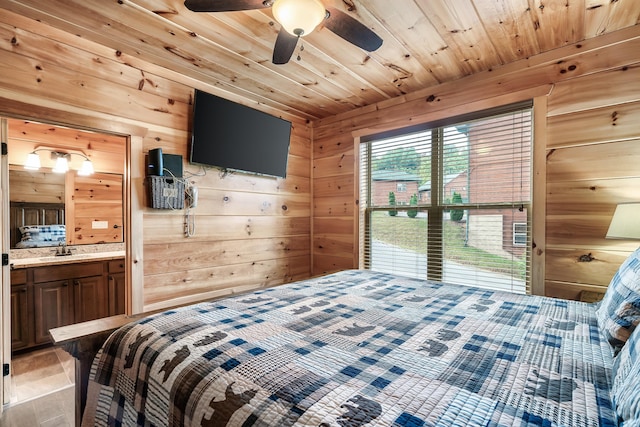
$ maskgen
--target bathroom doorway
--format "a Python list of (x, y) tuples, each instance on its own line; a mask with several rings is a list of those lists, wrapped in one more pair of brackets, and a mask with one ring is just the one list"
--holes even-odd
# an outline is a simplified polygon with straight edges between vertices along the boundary
[[(39, 155), (42, 168), (25, 181), (8, 180), (8, 203), (12, 216), (1, 235), (11, 242), (8, 250), (10, 269), (9, 280), (3, 280), (3, 363), (8, 364), (11, 375), (3, 377), (3, 403), (20, 403), (58, 389), (73, 387), (75, 361), (65, 351), (46, 342), (48, 328), (110, 315), (125, 312), (129, 290), (125, 284), (126, 248), (126, 203), (129, 184), (125, 178), (128, 144), (128, 137), (21, 119), (2, 117), (8, 150), (8, 169), (24, 178), (26, 159), (34, 153)], [(69, 279), (69, 290), (65, 290), (65, 277), (59, 280), (58, 286), (45, 281), (49, 275), (45, 269), (57, 269), (72, 261), (78, 271), (91, 271), (90, 281), (81, 273), (81, 280)], [(79, 302), (86, 298), (110, 298), (116, 283), (118, 291), (117, 304), (105, 304), (106, 309), (95, 313), (83, 309)], [(64, 301), (65, 297), (69, 299), (67, 312), (60, 319), (49, 315), (36, 317), (54, 301)], [(51, 169), (61, 152), (70, 162), (70, 170), (61, 178), (52, 179)], [(41, 238), (53, 225), (66, 227), (64, 238), (58, 236)], [(94, 170), (93, 178), (78, 174), (85, 160), (90, 160)], [(54, 211), (63, 212), (51, 220), (49, 205), (57, 205)], [(63, 246), (70, 256), (52, 258)], [(114, 195), (119, 193), (119, 215)], [(24, 283), (11, 280), (15, 277), (24, 277)], [(84, 282), (88, 283), (80, 292), (76, 288)], [(59, 307), (51, 312), (64, 313)], [(60, 241), (51, 244), (52, 237)], [(104, 290), (93, 292), (96, 286)], [(33, 269), (40, 272), (34, 277)], [(110, 270), (112, 265), (119, 270)]]

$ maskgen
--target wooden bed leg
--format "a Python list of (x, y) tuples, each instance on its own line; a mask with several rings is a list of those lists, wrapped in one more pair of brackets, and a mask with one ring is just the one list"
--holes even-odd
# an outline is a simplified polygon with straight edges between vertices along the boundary
[(99, 334), (78, 338), (77, 340), (70, 341), (60, 344), (63, 349), (75, 358), (75, 426), (80, 427), (86, 403), (89, 375), (93, 361), (100, 348), (111, 332), (110, 330), (109, 333)]
[(105, 341), (116, 329), (139, 318), (143, 315), (129, 317), (124, 315), (120, 315), (51, 329), (49, 333), (54, 344), (60, 347), (75, 358), (75, 425), (80, 427), (86, 403), (89, 375), (94, 358)]

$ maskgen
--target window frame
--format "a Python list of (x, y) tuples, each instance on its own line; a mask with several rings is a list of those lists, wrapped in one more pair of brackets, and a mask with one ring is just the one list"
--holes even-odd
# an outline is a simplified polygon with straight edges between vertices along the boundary
[[(512, 242), (513, 246), (526, 247), (528, 263), (527, 269), (526, 292), (533, 293), (534, 260), (531, 249), (533, 237), (533, 207), (534, 191), (533, 180), (535, 165), (534, 149), (536, 145), (534, 134), (535, 120), (534, 99), (507, 105), (403, 128), (399, 128), (376, 134), (363, 135), (356, 139), (358, 158), (358, 164), (363, 147), (371, 147), (367, 142), (413, 133), (422, 130), (431, 130), (432, 139), (442, 139), (442, 131), (448, 126), (476, 120), (489, 119), (503, 114), (516, 112), (520, 110), (530, 110), (530, 148), (529, 167), (531, 178), (529, 198), (527, 202), (521, 200), (516, 203), (526, 209), (527, 215), (526, 223), (518, 222), (516, 224), (527, 224), (528, 232), (526, 236), (526, 243), (518, 243)], [(368, 229), (371, 216), (365, 213), (393, 209), (399, 212), (415, 209), (419, 212), (427, 212), (429, 220), (428, 230), (442, 230), (443, 222), (443, 211), (454, 209), (464, 210), (466, 215), (470, 209), (488, 209), (508, 207), (513, 207), (514, 202), (475, 204), (471, 203), (453, 204), (444, 202), (445, 186), (441, 184), (443, 173), (440, 169), (443, 161), (442, 144), (432, 143), (431, 184), (430, 190), (425, 190), (425, 194), (430, 194), (430, 203), (425, 203), (422, 194), (418, 197), (418, 206), (367, 206), (363, 209), (359, 209), (358, 218), (360, 225), (357, 237), (360, 268), (366, 268), (363, 241), (365, 237), (361, 230)], [(428, 235), (429, 253), (433, 250), (442, 252), (443, 238), (434, 238)], [(438, 275), (427, 274), (427, 279), (434, 280), (442, 280), (442, 264), (445, 260), (441, 259), (438, 266), (428, 271), (437, 271)], [(368, 195), (363, 194), (360, 185), (360, 172), (358, 172), (356, 183), (356, 191), (361, 197), (366, 196), (371, 197), (371, 185), (368, 189)], [(367, 161), (367, 167), (371, 173), (371, 162)]]
[[(526, 246), (528, 241), (528, 234), (526, 229), (528, 228), (526, 223), (516, 222), (513, 223), (512, 232), (512, 245), (515, 246)], [(525, 229), (525, 230), (524, 234), (522, 231), (517, 231), (518, 226), (521, 226), (524, 225)], [(516, 237), (520, 236), (524, 236), (525, 237), (524, 242), (520, 242)]]

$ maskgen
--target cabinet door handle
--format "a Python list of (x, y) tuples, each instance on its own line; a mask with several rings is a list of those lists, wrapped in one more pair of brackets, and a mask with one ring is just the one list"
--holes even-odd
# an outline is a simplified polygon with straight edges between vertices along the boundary
[(80, 285), (80, 283), (77, 279), (76, 281), (75, 279), (74, 284), (76, 286)]
[(64, 282), (63, 287), (68, 287), (68, 282)]

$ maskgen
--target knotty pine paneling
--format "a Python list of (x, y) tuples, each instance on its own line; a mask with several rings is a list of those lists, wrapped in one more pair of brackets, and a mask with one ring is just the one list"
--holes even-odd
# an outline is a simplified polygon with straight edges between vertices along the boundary
[(326, 256), (334, 256), (342, 258), (349, 258), (353, 256), (354, 244), (350, 236), (339, 235), (337, 234), (332, 235), (326, 234), (314, 234), (313, 247), (315, 253), (322, 254)]
[[(194, 236), (190, 237), (188, 241), (207, 241), (242, 240), (248, 245), (255, 239), (303, 235), (310, 236), (310, 226), (308, 217), (282, 217), (260, 216), (247, 217), (241, 216), (226, 216), (198, 215), (195, 220), (196, 232)], [(178, 211), (173, 213), (149, 212), (145, 217), (144, 240), (145, 244), (158, 243), (164, 243), (168, 239), (180, 241), (184, 238), (184, 215)]]
[(358, 267), (354, 262), (355, 239), (354, 226), (354, 219), (358, 214), (355, 192), (355, 151), (353, 139), (351, 135), (340, 132), (334, 135), (320, 136), (315, 139), (313, 152), (314, 158), (313, 165), (314, 209), (313, 248), (314, 258), (313, 275), (323, 274), (338, 270)]
[(321, 274), (355, 268), (353, 264), (352, 257), (345, 256), (344, 254), (325, 254), (322, 256), (318, 256), (314, 258), (314, 270), (315, 274)]
[(147, 263), (144, 270), (146, 275), (168, 274), (179, 268), (193, 269), (199, 268), (203, 265), (221, 265), (244, 264), (256, 261), (264, 261), (274, 258), (274, 254), (278, 258), (299, 257), (308, 256), (309, 250), (309, 235), (299, 235), (299, 236), (252, 239), (251, 245), (247, 245), (246, 241), (241, 240), (198, 241), (188, 240), (182, 243), (164, 244), (160, 243), (147, 245), (144, 252), (158, 261), (154, 263)]
[[(560, 297), (583, 290), (592, 290), (589, 285), (599, 286), (601, 291), (605, 289), (618, 267), (630, 252), (638, 246), (638, 242), (606, 239), (606, 233), (617, 203), (640, 202), (640, 170), (637, 165), (640, 160), (640, 130), (636, 124), (640, 116), (640, 103), (637, 93), (630, 95), (637, 83), (630, 83), (638, 74), (637, 66), (632, 65), (559, 83), (549, 99), (550, 110), (553, 115), (548, 118), (547, 171), (547, 196), (546, 281), (552, 285), (546, 288), (546, 295)], [(567, 95), (580, 93), (592, 96), (583, 98)]]
[(547, 208), (552, 212), (561, 212), (565, 214), (583, 214), (587, 213), (613, 215), (612, 204), (633, 202), (637, 200), (637, 191), (638, 177), (614, 177), (589, 180), (583, 179), (549, 182), (547, 186)]
[(558, 182), (571, 181), (607, 179), (618, 179), (637, 176), (640, 159), (640, 153), (635, 149), (640, 143), (640, 138), (630, 140), (592, 144), (573, 147), (567, 147), (563, 149), (550, 149), (547, 153), (547, 174), (550, 182), (554, 183)]
[(612, 142), (638, 138), (638, 123), (640, 123), (640, 102), (633, 102), (606, 106), (548, 118), (548, 136), (549, 140), (548, 149), (595, 143)]
[(581, 295), (582, 291), (601, 292), (606, 289), (604, 287), (585, 284), (578, 284), (571, 282), (560, 282), (549, 280), (545, 280), (545, 287), (546, 293), (556, 298), (579, 300)]
[(177, 271), (164, 275), (152, 275), (153, 285), (145, 290), (146, 303), (149, 309), (155, 309), (164, 305), (167, 299), (173, 301), (184, 303), (196, 301), (203, 296), (210, 298), (225, 295), (235, 294), (272, 286), (301, 279), (308, 278), (308, 258), (306, 255), (301, 257), (291, 257), (261, 261), (253, 261), (249, 263), (205, 267), (186, 271)]
[[(76, 70), (79, 76), (92, 75), (112, 84), (128, 86), (134, 84), (137, 90), (188, 104), (191, 100), (192, 92), (188, 86), (178, 82), (159, 77), (138, 66), (144, 62), (118, 51), (79, 38), (76, 34), (62, 31), (20, 15), (3, 9), (0, 13), (0, 31), (2, 43), (12, 44), (11, 49), (23, 56), (45, 64), (54, 63), (71, 70)], [(154, 68), (150, 63), (147, 68)], [(110, 60), (104, 61), (104, 57)]]
[[(345, 134), (366, 129), (382, 129), (401, 127), (468, 112), (470, 108), (481, 109), (483, 105), (495, 105), (488, 99), (546, 86), (550, 92), (557, 83), (596, 73), (635, 66), (640, 48), (640, 40), (637, 36), (637, 28), (631, 27), (624, 30), (604, 35), (533, 56), (525, 60), (517, 61), (457, 80), (424, 89), (359, 109), (314, 121), (314, 138), (322, 138), (333, 135)], [(469, 104), (480, 102), (477, 106)]]
[[(36, 144), (58, 138), (56, 143), (87, 152), (99, 171), (110, 172), (104, 162), (118, 163), (119, 173), (131, 174), (132, 196), (131, 216), (140, 219), (141, 227), (130, 230), (133, 241), (132, 266), (134, 280), (132, 284), (132, 312), (161, 308), (247, 290), (257, 286), (270, 286), (310, 276), (311, 218), (311, 126), (305, 120), (284, 114), (293, 124), (287, 179), (280, 179), (207, 169), (204, 177), (202, 168), (188, 163), (193, 86), (206, 90), (215, 88), (125, 53), (114, 50), (11, 12), (0, 11), (0, 98), (6, 100), (0, 107), (0, 113), (18, 119), (10, 129), (17, 131), (11, 137), (20, 149), (11, 150), (20, 162)], [(194, 175), (187, 179), (200, 188), (199, 206), (191, 211), (195, 217), (196, 230), (194, 236), (187, 238), (184, 234), (184, 211), (156, 210), (147, 207), (145, 200), (144, 154), (150, 149), (159, 147), (166, 153), (183, 155), (183, 168)], [(138, 151), (130, 153), (133, 163), (124, 170), (127, 135), (132, 135)], [(81, 138), (78, 129), (99, 131), (91, 139)], [(251, 106), (274, 114), (273, 108), (248, 102)], [(20, 121), (25, 119), (46, 124), (42, 129)], [(116, 145), (109, 140), (113, 136), (120, 142)], [(89, 217), (77, 225), (89, 224)]]
[[(331, 235), (343, 237), (346, 236), (353, 238), (354, 217), (341, 217), (337, 218), (333, 217), (314, 217), (313, 221), (314, 231), (314, 236), (327, 236)], [(318, 232), (317, 230), (327, 230), (331, 233), (323, 234)]]
[(10, 191), (10, 202), (17, 202), (52, 203), (62, 204), (65, 200), (65, 182), (64, 175), (59, 174), (47, 173), (39, 171), (28, 171), (16, 166), (12, 166), (9, 173), (9, 179), (11, 184)]
[[(123, 241), (123, 195), (122, 174), (115, 174), (95, 173), (89, 176), (79, 176), (71, 171), (71, 184), (72, 197), (68, 197), (66, 205), (67, 211), (67, 242), (72, 245), (78, 244), (117, 243)], [(106, 223), (106, 228), (95, 228), (95, 221)]]
[(306, 37), (287, 66), (280, 67), (270, 62), (274, 41), (279, 28), (269, 10), (252, 10), (235, 13), (193, 13), (185, 8), (180, 0), (142, 0), (106, 2), (99, 0), (15, 0), (3, 2), (3, 8), (39, 22), (45, 22), (73, 36), (98, 43), (117, 51), (123, 63), (139, 67), (142, 60), (154, 65), (149, 71), (166, 70), (160, 75), (180, 74), (178, 81), (190, 80), (220, 88), (230, 97), (264, 105), (312, 119), (346, 112), (354, 108), (388, 99), (400, 98), (440, 83), (454, 81), (475, 72), (493, 70), (512, 61), (529, 59), (544, 51), (558, 50), (570, 43), (588, 44), (592, 37), (605, 35), (637, 25), (640, 4), (634, 0), (546, 1), (483, 0), (391, 2), (383, 0), (369, 0), (361, 2), (331, 2), (377, 32), (384, 40), (383, 45), (371, 54), (343, 41), (330, 31), (319, 29)]
[[(198, 206), (194, 211), (197, 216), (203, 215), (208, 216), (231, 215), (256, 215), (310, 217), (310, 209), (308, 195), (272, 194), (259, 194), (248, 192), (215, 189), (198, 185), (199, 195), (203, 200), (198, 202)], [(192, 181), (198, 182), (194, 178)]]
[(590, 251), (568, 248), (547, 248), (546, 267), (553, 273), (552, 277), (548, 275), (548, 280), (570, 283), (576, 283), (576, 276), (583, 279), (582, 284), (598, 286), (604, 291), (621, 263), (625, 260), (625, 256), (619, 252), (614, 250), (596, 250)]
[[(268, 178), (255, 175), (238, 173), (224, 173), (215, 169), (207, 169), (205, 175), (199, 175), (188, 178), (189, 182), (196, 184), (200, 188), (210, 188), (219, 191), (233, 191), (241, 188), (245, 191), (258, 194), (263, 193), (273, 195), (281, 195), (286, 194), (292, 196), (310, 194), (311, 188), (309, 170), (303, 170), (301, 161), (300, 172), (306, 175), (295, 175), (288, 172), (289, 178), (285, 179), (279, 178)], [(194, 165), (186, 165), (185, 168), (190, 173), (203, 173), (202, 169)], [(293, 170), (291, 155), (290, 156), (289, 162), (290, 166), (289, 171)]]
[[(623, 103), (640, 101), (640, 65), (636, 64), (629, 66), (623, 66), (581, 77), (581, 92), (574, 92), (571, 84), (561, 84), (555, 85), (552, 96), (548, 99), (548, 117), (566, 114), (576, 111), (582, 111), (601, 107), (612, 104), (618, 105)], [(615, 97), (611, 99), (611, 90), (615, 91)]]
[[(640, 101), (637, 89), (640, 62), (638, 38), (627, 40), (620, 34), (619, 40), (613, 35), (595, 38), (500, 67), (488, 73), (480, 73), (404, 96), (314, 122), (314, 186), (319, 191), (314, 195), (313, 242), (313, 274), (358, 266), (357, 250), (348, 251), (348, 242), (357, 245), (358, 194), (344, 185), (358, 180), (353, 148), (356, 137), (415, 124), (428, 122), (538, 96), (547, 98), (548, 110), (545, 123), (535, 129), (545, 131), (546, 144), (546, 247), (537, 246), (535, 262), (542, 264), (545, 273), (533, 287), (551, 296), (577, 298), (581, 290), (603, 289), (618, 265), (638, 244), (633, 242), (606, 240), (604, 236), (616, 205), (628, 201), (640, 201), (640, 171), (637, 167), (640, 153)], [(591, 253), (595, 260), (577, 261), (578, 256)], [(352, 201), (353, 211), (345, 210), (347, 201)], [(330, 199), (332, 189), (337, 189), (335, 200)], [(533, 216), (545, 211), (534, 207)], [(344, 212), (343, 216), (331, 217), (335, 212)]]
[[(4, 50), (3, 54), (6, 58), (0, 74), (0, 85), (14, 88), (19, 87), (20, 92), (31, 97), (37, 97), (45, 93), (60, 102), (69, 105), (74, 105), (78, 98), (82, 98), (82, 107), (92, 111), (114, 116), (123, 115), (118, 106), (125, 107), (130, 118), (140, 117), (140, 121), (149, 125), (166, 126), (184, 130), (188, 130), (188, 120), (190, 109), (188, 104), (138, 90), (137, 86), (139, 81), (130, 82), (129, 86), (110, 83), (99, 77), (88, 74), (84, 75), (79, 79), (74, 67), (68, 68), (52, 64), (48, 64), (37, 69), (37, 76), (33, 76), (34, 72), (33, 59), (9, 52)], [(134, 90), (136, 102), (126, 102), (124, 106), (122, 102), (130, 97)], [(104, 90), (107, 86), (111, 90)]]
[[(54, 149), (63, 152), (82, 154), (88, 157), (92, 162), (96, 171), (123, 175), (125, 163), (124, 150), (126, 146), (126, 139), (120, 136), (75, 129), (32, 121), (8, 118), (8, 134), (9, 164), (22, 166), (26, 160), (27, 154), (39, 148)], [(55, 160), (50, 157), (50, 153), (44, 151), (39, 153), (43, 168), (52, 168), (55, 164)], [(83, 160), (81, 156), (72, 155), (69, 160), (70, 169), (79, 170)]]
[[(314, 214), (317, 216), (332, 217), (353, 217), (357, 212), (353, 197), (353, 189), (349, 192), (345, 191), (333, 196), (323, 197), (314, 197)], [(351, 193), (349, 194), (342, 194), (344, 193)]]
[(354, 177), (349, 175), (342, 175), (344, 176), (315, 177), (313, 181), (313, 190), (315, 198), (322, 197), (333, 197), (337, 195), (345, 194), (349, 195), (353, 193), (354, 185)]

